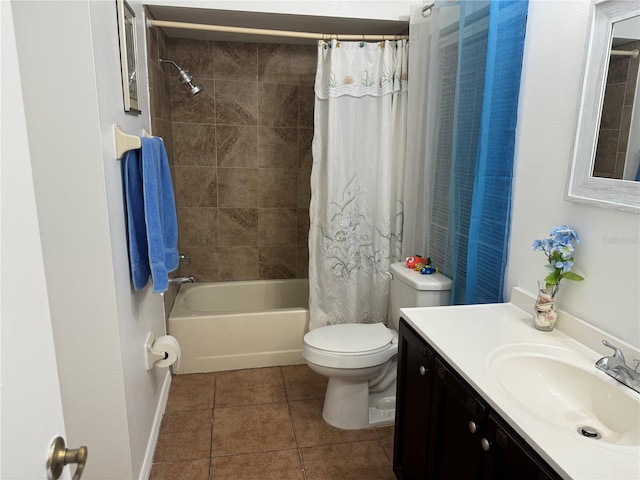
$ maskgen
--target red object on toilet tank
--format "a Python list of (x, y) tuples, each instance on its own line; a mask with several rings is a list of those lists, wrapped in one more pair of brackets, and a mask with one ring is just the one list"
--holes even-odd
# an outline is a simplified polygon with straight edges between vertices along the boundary
[(415, 269), (416, 265), (421, 264), (427, 264), (427, 260), (424, 258), (418, 255), (414, 255), (406, 258), (406, 264), (408, 268)]

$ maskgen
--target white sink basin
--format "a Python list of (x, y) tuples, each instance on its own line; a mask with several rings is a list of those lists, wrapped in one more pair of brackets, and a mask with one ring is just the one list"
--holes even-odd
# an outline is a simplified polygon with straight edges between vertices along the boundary
[(514, 344), (495, 349), (488, 358), (489, 371), (503, 389), (525, 409), (546, 421), (580, 436), (580, 428), (595, 429), (601, 437), (592, 440), (618, 445), (640, 445), (640, 395), (596, 369), (593, 363), (571, 350), (553, 346), (529, 344)]

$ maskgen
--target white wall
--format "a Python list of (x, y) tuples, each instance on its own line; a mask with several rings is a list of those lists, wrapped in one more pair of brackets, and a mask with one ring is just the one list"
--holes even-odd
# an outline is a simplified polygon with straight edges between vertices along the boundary
[(568, 224), (576, 229), (582, 239), (575, 252), (576, 264), (574, 270), (587, 278), (582, 282), (563, 281), (558, 295), (560, 307), (614, 335), (636, 346), (640, 346), (640, 215), (564, 201), (565, 187), (572, 150), (577, 110), (579, 102), (588, 23), (589, 1), (555, 1), (531, 0), (529, 6), (517, 132), (515, 181), (509, 259), (507, 271), (507, 287), (520, 286), (534, 293), (537, 281), (546, 275), (544, 254), (532, 251), (532, 240), (546, 237), (554, 225)]
[[(115, 1), (95, 2), (85, 0), (64, 2), (12, 2), (37, 205), (59, 373), (68, 445), (88, 445), (90, 454), (84, 478), (126, 479), (139, 477), (143, 468), (166, 375), (166, 369), (145, 372), (143, 344), (147, 330), (159, 335), (165, 334), (162, 298), (148, 288), (136, 294), (132, 291), (129, 275), (120, 164), (115, 158), (113, 124), (118, 124), (134, 135), (148, 125), (148, 115), (127, 115), (123, 110)], [(142, 110), (148, 112), (146, 82), (143, 14), (141, 3), (129, 1), (136, 11), (138, 23)]]
[(159, 336), (165, 334), (164, 307), (161, 296), (152, 293), (151, 284), (139, 292), (133, 292), (130, 279), (121, 169), (121, 162), (115, 159), (115, 147), (112, 127), (116, 122), (128, 133), (141, 135), (143, 127), (150, 131), (149, 118), (149, 102), (147, 85), (145, 31), (142, 2), (138, 0), (127, 0), (136, 13), (139, 72), (139, 100), (143, 113), (139, 115), (124, 113), (123, 109), (121, 77), (115, 3), (111, 1), (89, 1), (92, 37), (96, 77), (96, 89), (99, 112), (100, 133), (102, 140), (102, 158), (109, 216), (109, 232), (122, 360), (131, 457), (134, 477), (138, 477), (147, 453), (149, 439), (158, 406), (161, 392), (167, 369), (156, 369), (146, 373), (144, 366), (144, 343), (148, 330)]

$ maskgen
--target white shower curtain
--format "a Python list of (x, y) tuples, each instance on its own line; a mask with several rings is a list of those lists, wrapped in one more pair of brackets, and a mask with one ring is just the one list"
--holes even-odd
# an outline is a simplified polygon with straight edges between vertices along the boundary
[(432, 51), (432, 32), (436, 22), (434, 9), (423, 12), (423, 5), (413, 5), (410, 14), (410, 45), (408, 62), (411, 73), (411, 82), (408, 87), (407, 136), (407, 146), (403, 202), (406, 207), (404, 218), (402, 257), (416, 255), (429, 256), (428, 239), (432, 198), (433, 172), (435, 162), (438, 103), (434, 98), (434, 86), (437, 82), (437, 65), (432, 60), (438, 52)]
[(310, 329), (330, 324), (386, 322), (389, 288), (389, 265), (401, 259), (403, 212), (403, 190), (406, 142), (407, 78), (407, 41), (388, 41), (380, 43), (340, 42), (335, 40), (330, 43), (320, 42), (316, 77), (315, 128), (313, 143), (313, 165), (311, 177), (310, 231), (309, 235)]

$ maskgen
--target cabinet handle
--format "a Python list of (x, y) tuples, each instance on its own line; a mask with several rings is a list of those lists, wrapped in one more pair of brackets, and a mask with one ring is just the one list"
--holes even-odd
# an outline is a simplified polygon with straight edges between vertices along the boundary
[(429, 369), (424, 367), (425, 366), (420, 366), (419, 369), (420, 375), (423, 376), (429, 371)]
[(477, 425), (474, 421), (470, 421), (468, 424), (469, 431), (473, 434), (477, 432)]
[(485, 452), (490, 450), (491, 444), (486, 438), (482, 438), (480, 442), (481, 447)]

